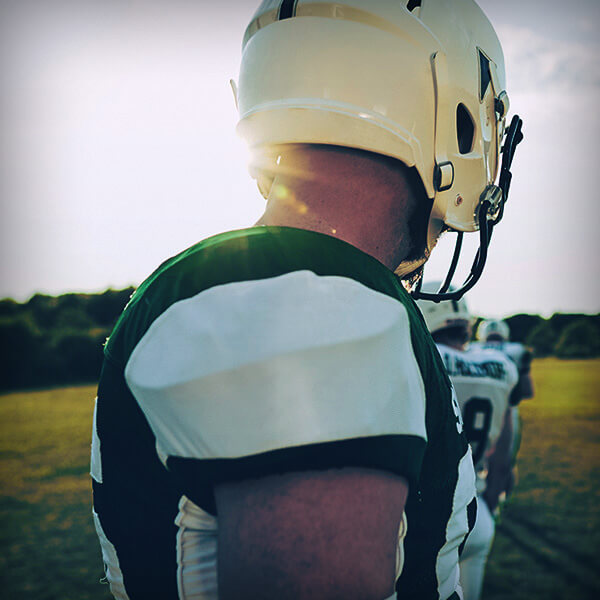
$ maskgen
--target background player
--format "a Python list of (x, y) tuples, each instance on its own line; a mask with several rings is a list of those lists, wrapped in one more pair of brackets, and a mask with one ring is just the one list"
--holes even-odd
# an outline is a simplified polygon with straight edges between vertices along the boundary
[[(238, 129), (253, 151), (252, 171), (269, 203), (259, 226), (207, 239), (166, 262), (138, 288), (108, 341), (98, 395), (92, 462), (96, 523), (113, 593), (119, 598), (216, 598), (270, 598), (382, 598), (392, 595), (396, 578), (399, 598), (458, 598), (458, 550), (468, 528), (468, 509), (474, 497), (474, 475), (458, 407), (439, 357), (413, 303), (396, 276), (410, 277), (424, 263), (442, 230), (479, 231), (485, 250), (491, 223), (499, 219), (508, 188), (506, 168), (495, 186), (508, 103), (500, 44), (488, 20), (472, 0), (426, 0), (406, 3), (365, 0), (324, 3), (265, 0), (246, 31), (237, 99), (241, 117)], [(510, 166), (517, 130), (511, 126), (504, 144), (503, 167)]]
[(515, 485), (517, 474), (516, 459), (520, 445), (522, 434), (522, 425), (519, 413), (519, 402), (534, 397), (534, 389), (531, 373), (532, 352), (525, 345), (515, 342), (510, 342), (510, 330), (507, 323), (501, 320), (490, 319), (481, 321), (477, 329), (477, 341), (470, 344), (470, 348), (490, 348), (500, 351), (510, 358), (516, 365), (519, 375), (519, 380), (511, 395), (510, 402), (510, 409), (506, 417), (510, 421), (505, 428), (493, 454), (489, 459), (486, 495), (486, 499), (491, 510), (496, 508), (501, 497), (509, 494)]
[[(465, 432), (473, 451), (473, 457), (477, 474), (478, 508), (476, 524), (468, 539), (460, 559), (460, 578), (465, 600), (476, 600), (480, 599), (486, 561), (494, 538), (494, 521), (484, 495), (488, 465), (488, 456), (503, 433), (509, 412), (509, 399), (517, 383), (518, 375), (514, 363), (498, 350), (477, 347), (467, 349), (467, 343), (471, 336), (471, 318), (465, 298), (458, 301), (445, 301), (435, 303), (422, 300), (418, 301), (427, 325), (436, 343), (456, 392), (463, 417)], [(440, 288), (438, 283), (430, 283), (423, 286), (426, 291)]]

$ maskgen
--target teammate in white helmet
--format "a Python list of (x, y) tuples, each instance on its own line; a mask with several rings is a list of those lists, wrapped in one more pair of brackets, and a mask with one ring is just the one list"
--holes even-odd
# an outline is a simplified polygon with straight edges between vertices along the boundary
[(471, 343), (470, 348), (491, 348), (502, 352), (515, 363), (519, 374), (519, 380), (511, 395), (510, 402), (510, 409), (506, 417), (507, 421), (502, 437), (499, 441), (493, 454), (489, 458), (489, 463), (486, 492), (486, 500), (493, 511), (497, 506), (501, 497), (509, 495), (515, 484), (517, 468), (516, 459), (520, 445), (522, 430), (521, 421), (519, 413), (519, 405), (522, 400), (533, 398), (534, 394), (534, 388), (530, 370), (532, 358), (532, 351), (522, 344), (515, 342), (510, 342), (510, 330), (506, 322), (500, 320), (490, 319), (481, 321), (477, 329), (477, 341)]
[[(494, 537), (494, 519), (483, 495), (488, 464), (487, 459), (501, 435), (509, 408), (509, 399), (518, 379), (516, 367), (505, 355), (493, 349), (467, 348), (471, 333), (471, 318), (466, 301), (463, 297), (460, 301), (444, 301), (437, 303), (422, 300), (418, 301), (426, 323), (436, 343), (456, 392), (462, 415), (467, 438), (472, 448), (477, 478), (477, 517), (475, 526), (468, 538), (460, 559), (460, 578), (465, 600), (476, 600), (480, 598), (486, 562)], [(423, 286), (425, 291), (438, 290), (440, 283), (428, 283)]]
[(442, 231), (479, 232), (481, 247), (465, 288), (473, 285), (481, 273), (492, 228), (501, 218), (521, 122), (516, 116), (504, 136), (508, 103), (501, 46), (489, 21), (473, 0), (336, 0), (265, 0), (245, 31), (239, 84), (233, 86), (240, 115), (238, 130), (253, 151), (252, 173), (268, 203), (257, 227), (225, 233), (201, 242), (162, 264), (136, 291), (106, 345), (95, 416), (92, 461), (95, 520), (112, 593), (118, 599), (262, 598), (459, 600), (458, 556), (475, 506), (475, 475), (459, 411), (437, 350), (399, 276), (414, 280)]

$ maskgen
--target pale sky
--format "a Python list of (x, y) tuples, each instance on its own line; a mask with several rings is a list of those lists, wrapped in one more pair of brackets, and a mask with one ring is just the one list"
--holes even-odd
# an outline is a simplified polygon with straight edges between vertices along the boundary
[[(0, 296), (25, 300), (35, 292), (98, 291), (138, 284), (163, 260), (203, 238), (225, 230), (252, 225), (265, 205), (246, 169), (246, 152), (234, 130), (237, 118), (228, 79), (237, 78), (243, 32), (259, 1), (209, 2), (194, 0), (0, 0)], [(496, 27), (505, 50), (511, 110), (523, 116), (526, 139), (515, 157), (513, 187), (503, 223), (496, 230), (485, 275), (468, 297), (473, 313), (488, 316), (504, 316), (516, 313), (600, 312), (597, 258), (600, 248), (596, 224), (600, 221), (599, 195), (596, 189), (600, 94), (600, 2), (596, 0), (480, 0), (480, 4)], [(426, 271), (428, 278), (442, 279), (451, 244), (441, 243)]]

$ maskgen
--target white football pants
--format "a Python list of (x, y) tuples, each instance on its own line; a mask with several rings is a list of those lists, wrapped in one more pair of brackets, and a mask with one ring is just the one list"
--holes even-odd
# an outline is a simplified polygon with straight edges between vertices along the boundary
[(468, 538), (459, 562), (460, 570), (460, 582), (463, 590), (464, 600), (479, 600), (481, 594), (486, 562), (492, 545), (495, 529), (495, 522), (485, 502), (481, 497), (477, 495), (477, 517), (475, 525)]

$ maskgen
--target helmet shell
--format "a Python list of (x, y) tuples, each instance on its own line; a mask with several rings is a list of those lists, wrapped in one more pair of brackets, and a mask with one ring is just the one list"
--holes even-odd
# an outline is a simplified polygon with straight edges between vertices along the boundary
[(488, 341), (490, 336), (495, 336), (496, 339), (506, 342), (508, 342), (510, 338), (510, 330), (506, 322), (502, 320), (497, 320), (491, 319), (482, 321), (478, 326), (476, 335), (477, 339), (483, 342)]
[[(262, 166), (277, 161), (272, 149), (278, 145), (292, 143), (332, 144), (366, 150), (393, 157), (418, 171), (428, 196), (434, 200), (429, 225), (428, 246), (431, 251), (444, 226), (459, 231), (475, 231), (478, 227), (476, 214), (482, 193), (496, 178), (507, 103), (505, 89), (504, 60), (501, 47), (491, 23), (473, 0), (424, 0), (410, 11), (406, 2), (385, 0), (338, 0), (334, 2), (297, 1), (291, 18), (282, 18), (282, 1), (264, 0), (246, 30), (237, 95), (240, 118), (237, 131), (246, 140)], [(263, 194), (268, 194), (269, 181), (258, 181)], [(268, 168), (253, 172), (259, 178), (272, 171)]]
[[(466, 325), (467, 327), (471, 322), (471, 316), (466, 299), (464, 297), (458, 300), (447, 300), (436, 302), (419, 299), (416, 302), (423, 316), (428, 329), (432, 333), (451, 327)], [(441, 281), (423, 283), (422, 291), (434, 293), (441, 287)]]

